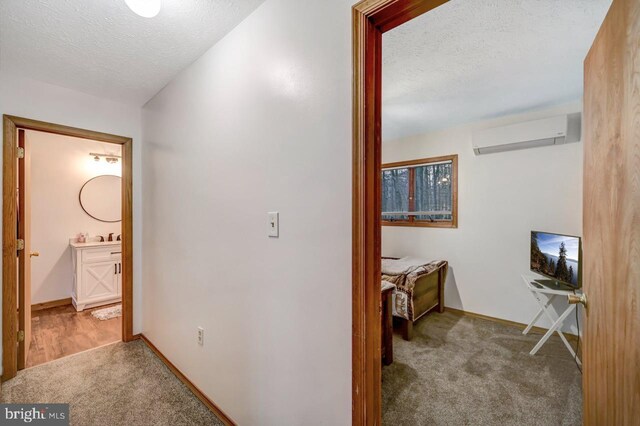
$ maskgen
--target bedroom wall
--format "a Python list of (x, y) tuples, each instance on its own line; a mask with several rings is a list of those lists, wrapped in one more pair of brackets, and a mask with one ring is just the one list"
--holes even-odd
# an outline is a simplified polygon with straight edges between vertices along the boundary
[[(417, 256), (432, 259), (447, 259), (451, 269), (446, 285), (445, 306), (527, 324), (537, 312), (538, 305), (523, 284), (520, 274), (529, 272), (530, 230), (539, 230), (576, 235), (582, 235), (582, 142), (478, 156), (472, 150), (471, 133), (473, 129), (498, 126), (581, 110), (581, 102), (539, 111), (471, 124), (383, 144), (383, 162), (391, 162), (451, 154), (459, 154), (459, 227), (454, 229), (394, 227), (382, 227), (383, 242), (382, 253), (387, 256)], [(565, 324), (565, 330), (575, 331), (573, 315)], [(546, 319), (538, 325), (551, 325)]]
[(133, 200), (134, 216), (133, 220), (134, 234), (134, 334), (141, 331), (142, 309), (141, 262), (142, 247), (141, 243), (142, 227), (141, 220), (142, 216), (141, 145), (141, 121), (140, 108), (119, 103), (89, 95), (76, 91), (0, 71), (0, 113), (18, 116), (60, 124), (132, 137), (133, 141), (133, 162), (134, 183)]
[(31, 303), (35, 304), (67, 298), (71, 297), (73, 279), (71, 255), (68, 239), (75, 238), (79, 232), (88, 232), (92, 238), (98, 235), (106, 236), (113, 231), (115, 237), (121, 233), (121, 223), (110, 223), (98, 221), (87, 214), (79, 203), (79, 193), (83, 185), (90, 179), (100, 175), (121, 175), (121, 162), (110, 164), (103, 160), (96, 162), (89, 154), (90, 152), (120, 155), (121, 149), (119, 145), (35, 131), (26, 131), (26, 139), (29, 146), (31, 162), (31, 246), (33, 251), (38, 251), (40, 256), (32, 258), (31, 267)]
[[(345, 425), (351, 422), (351, 9), (355, 0), (269, 0), (163, 89), (143, 108), (144, 154), (144, 309), (143, 332), (184, 374), (238, 424), (285, 425), (306, 424)], [(280, 239), (267, 237), (269, 211), (280, 211)], [(205, 329), (204, 346), (197, 345), (198, 326)]]

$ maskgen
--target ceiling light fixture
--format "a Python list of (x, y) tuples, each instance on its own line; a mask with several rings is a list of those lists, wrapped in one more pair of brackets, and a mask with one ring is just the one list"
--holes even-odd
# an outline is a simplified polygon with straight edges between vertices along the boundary
[(93, 157), (96, 162), (99, 162), (102, 157), (104, 157), (106, 162), (110, 164), (117, 164), (121, 156), (118, 155), (108, 154), (90, 153), (89, 155)]
[(138, 15), (147, 18), (152, 18), (156, 16), (160, 11), (162, 4), (162, 0), (125, 0), (125, 2), (130, 9)]

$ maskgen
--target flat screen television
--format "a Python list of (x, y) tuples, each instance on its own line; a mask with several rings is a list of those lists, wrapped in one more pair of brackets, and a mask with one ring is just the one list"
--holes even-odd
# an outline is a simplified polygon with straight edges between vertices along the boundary
[[(530, 270), (546, 277), (556, 286), (567, 286), (573, 289), (581, 288), (582, 282), (581, 283), (582, 262), (581, 237), (536, 231), (531, 231), (531, 243)], [(539, 282), (548, 286), (550, 282)]]

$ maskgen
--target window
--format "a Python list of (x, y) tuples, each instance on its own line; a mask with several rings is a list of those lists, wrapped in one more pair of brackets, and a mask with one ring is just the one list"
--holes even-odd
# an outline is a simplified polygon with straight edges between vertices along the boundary
[(382, 165), (382, 224), (397, 226), (448, 227), (457, 228), (457, 155), (449, 156), (386, 164)]

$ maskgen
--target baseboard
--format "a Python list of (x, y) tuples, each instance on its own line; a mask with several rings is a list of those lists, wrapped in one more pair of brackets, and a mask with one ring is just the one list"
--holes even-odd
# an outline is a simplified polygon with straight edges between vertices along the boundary
[(138, 334), (138, 338), (142, 339), (145, 343), (163, 362), (176, 376), (180, 380), (190, 389), (192, 393), (220, 419), (225, 425), (232, 426), (236, 426), (236, 423), (228, 416), (196, 386), (174, 365), (169, 361), (151, 341), (142, 334)]
[[(467, 316), (494, 322), (500, 323), (508, 326), (515, 327), (522, 329), (526, 328), (527, 324), (525, 324), (513, 321), (498, 318), (476, 313), (471, 312), (448, 307), (446, 307), (445, 310), (452, 313), (463, 316)], [(549, 330), (541, 327), (533, 326), (530, 330), (540, 334), (544, 334)], [(568, 332), (562, 331), (562, 333), (566, 336), (568, 340), (576, 341), (578, 337), (577, 335)]]
[(72, 298), (66, 298), (64, 299), (60, 299), (31, 305), (31, 311), (37, 311), (56, 307), (70, 305), (72, 304)]

